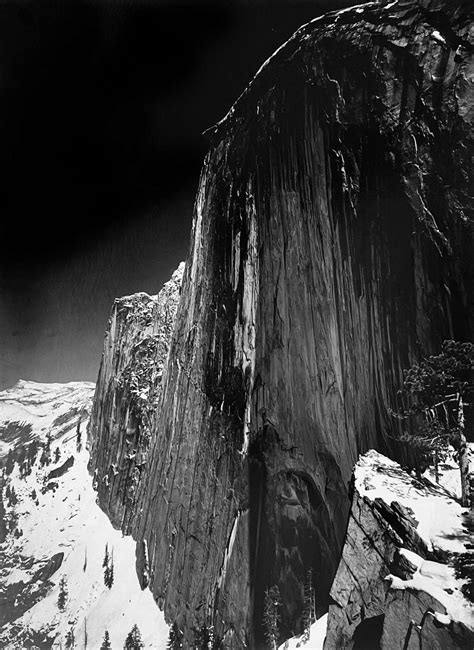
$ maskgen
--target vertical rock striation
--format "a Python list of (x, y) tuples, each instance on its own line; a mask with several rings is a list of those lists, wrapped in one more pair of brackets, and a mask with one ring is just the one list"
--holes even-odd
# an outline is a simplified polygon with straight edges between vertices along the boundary
[(126, 532), (133, 530), (132, 522), (138, 514), (137, 506), (139, 493), (148, 466), (150, 442), (154, 433), (154, 423), (161, 394), (163, 367), (166, 361), (180, 293), (184, 264), (181, 264), (156, 297), (142, 292), (115, 300), (104, 342), (104, 349), (95, 393), (88, 434), (91, 460), (88, 468), (93, 473), (100, 504), (114, 525)]
[[(137, 513), (131, 530), (138, 541), (138, 565), (169, 620), (177, 620), (189, 646), (193, 628), (212, 625), (225, 648), (261, 647), (264, 588), (278, 584), (282, 598), (282, 637), (301, 631), (305, 577), (311, 568), (319, 612), (327, 607), (329, 589), (337, 567), (349, 509), (348, 482), (359, 453), (374, 445), (384, 449), (396, 426), (387, 413), (401, 382), (401, 369), (438, 346), (445, 337), (468, 338), (472, 318), (467, 289), (472, 278), (472, 199), (470, 195), (472, 136), (472, 11), (467, 1), (411, 0), (368, 4), (325, 16), (304, 26), (267, 61), (226, 117), (208, 132), (212, 145), (203, 167), (196, 203), (191, 244), (163, 388), (162, 404), (152, 422), (147, 479), (134, 504)], [(127, 439), (128, 405), (117, 397), (99, 398), (115, 369), (103, 364), (99, 384), (92, 438), (107, 434), (120, 442), (91, 449), (103, 502), (119, 524), (125, 517), (118, 484), (103, 485)], [(131, 423), (132, 448), (140, 451)]]

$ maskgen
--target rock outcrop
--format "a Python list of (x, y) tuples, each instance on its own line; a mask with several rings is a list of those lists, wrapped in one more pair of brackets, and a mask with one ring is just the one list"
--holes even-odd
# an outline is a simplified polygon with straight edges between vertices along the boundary
[[(96, 469), (100, 501), (116, 523), (131, 531), (138, 542), (138, 570), (171, 621), (177, 621), (190, 647), (194, 628), (212, 627), (225, 648), (261, 647), (263, 637), (262, 614), (265, 588), (278, 585), (282, 597), (281, 634), (283, 639), (302, 630), (305, 576), (310, 568), (317, 584), (317, 611), (324, 612), (339, 559), (349, 510), (348, 485), (357, 456), (371, 447), (385, 449), (398, 424), (387, 414), (402, 380), (402, 368), (439, 347), (442, 338), (468, 339), (472, 317), (468, 302), (471, 267), (473, 202), (470, 193), (472, 137), (472, 11), (469, 1), (411, 0), (368, 4), (325, 16), (304, 26), (267, 61), (226, 117), (208, 133), (212, 145), (204, 163), (195, 208), (191, 246), (158, 408), (142, 451), (127, 391), (115, 383), (124, 347), (133, 348), (136, 335), (124, 321), (108, 337), (120, 351), (103, 361), (93, 417), (91, 467)], [(145, 452), (148, 471), (127, 505), (130, 490), (121, 488), (139, 472)]]
[(383, 650), (420, 650), (424, 648), (470, 648), (474, 646), (474, 616), (472, 575), (468, 577), (461, 570), (467, 559), (472, 563), (468, 508), (464, 509), (441, 487), (425, 480), (418, 480), (401, 469), (399, 465), (372, 450), (362, 457), (355, 468), (353, 501), (342, 556), (330, 593), (332, 601), (329, 609), (325, 650), (379, 648)]
[(137, 498), (146, 472), (151, 439), (154, 434), (154, 424), (161, 395), (163, 367), (166, 362), (179, 299), (184, 267), (182, 263), (156, 297), (142, 292), (115, 300), (104, 342), (104, 349), (96, 389), (88, 433), (91, 459), (89, 469), (93, 472), (101, 506), (107, 513), (113, 524), (125, 532), (130, 532), (133, 519), (137, 516)]

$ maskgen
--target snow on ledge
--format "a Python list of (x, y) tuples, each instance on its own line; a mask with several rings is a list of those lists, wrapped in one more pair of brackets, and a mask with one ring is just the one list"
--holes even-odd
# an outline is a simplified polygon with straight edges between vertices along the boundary
[(429, 550), (436, 548), (449, 552), (460, 553), (466, 552), (465, 544), (467, 540), (466, 530), (463, 525), (464, 516), (469, 511), (460, 505), (442, 486), (420, 482), (402, 469), (398, 463), (387, 458), (374, 450), (371, 450), (360, 458), (355, 467), (355, 487), (358, 493), (371, 501), (380, 498), (389, 505), (393, 502), (397, 502), (410, 511), (418, 523), (416, 529), (421, 538), (425, 541)]
[[(467, 508), (463, 508), (444, 487), (427, 481), (421, 482), (406, 472), (395, 462), (385, 457), (372, 449), (360, 458), (354, 469), (355, 488), (359, 495), (372, 502), (379, 498), (389, 505), (396, 502), (408, 510), (417, 523), (415, 528), (429, 550), (439, 549), (451, 554), (467, 553), (472, 536), (464, 525)], [(416, 569), (411, 579), (404, 580), (390, 574), (386, 578), (392, 589), (403, 590), (408, 589), (426, 592), (438, 601), (447, 611), (432, 613), (439, 622), (446, 624), (451, 620), (460, 621), (474, 631), (474, 608), (461, 591), (464, 581), (456, 577), (454, 568), (446, 564), (424, 559), (412, 551), (403, 548), (399, 550)]]

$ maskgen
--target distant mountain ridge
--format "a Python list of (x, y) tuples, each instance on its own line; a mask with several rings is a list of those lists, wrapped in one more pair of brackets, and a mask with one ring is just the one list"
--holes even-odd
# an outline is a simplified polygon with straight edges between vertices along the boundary
[[(65, 384), (44, 384), (21, 380), (13, 388), (0, 392), (0, 442), (3, 455), (3, 471), (1, 479), (0, 539), (0, 646), (5, 649), (30, 648), (65, 648), (72, 638), (77, 647), (99, 648), (107, 628), (114, 648), (121, 648), (133, 625), (138, 624), (146, 647), (165, 647), (168, 629), (150, 593), (141, 590), (134, 568), (134, 543), (116, 532), (96, 503), (96, 497), (87, 468), (86, 430), (95, 384), (88, 382), (73, 382)], [(110, 589), (104, 584), (103, 560), (106, 545), (113, 559), (114, 581)], [(59, 595), (64, 588), (64, 609), (59, 608)], [(2, 436), (6, 429), (10, 432), (7, 442)]]

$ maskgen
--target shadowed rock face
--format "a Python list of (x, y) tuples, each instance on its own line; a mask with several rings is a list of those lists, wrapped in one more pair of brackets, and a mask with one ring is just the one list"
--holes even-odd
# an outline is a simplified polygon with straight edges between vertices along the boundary
[[(326, 16), (304, 26), (265, 64), (225, 119), (209, 132), (212, 147), (205, 161), (196, 202), (192, 238), (160, 404), (150, 431), (146, 477), (134, 502), (132, 532), (138, 541), (138, 567), (169, 619), (177, 621), (190, 645), (193, 627), (213, 625), (225, 648), (261, 647), (264, 589), (278, 584), (282, 599), (282, 637), (301, 631), (304, 577), (311, 568), (320, 612), (327, 606), (329, 588), (337, 566), (349, 510), (348, 483), (357, 455), (372, 446), (387, 447), (381, 432), (393, 432), (395, 424), (386, 412), (402, 379), (401, 369), (438, 346), (444, 337), (468, 338), (469, 326), (467, 296), (470, 268), (472, 202), (469, 195), (472, 106), (469, 96), (472, 71), (468, 2), (410, 2), (367, 5)], [(124, 510), (117, 495), (99, 483), (102, 501), (120, 524)], [(92, 451), (95, 464), (103, 473), (117, 451), (114, 444)], [(109, 417), (96, 402), (96, 416), (108, 427)]]

